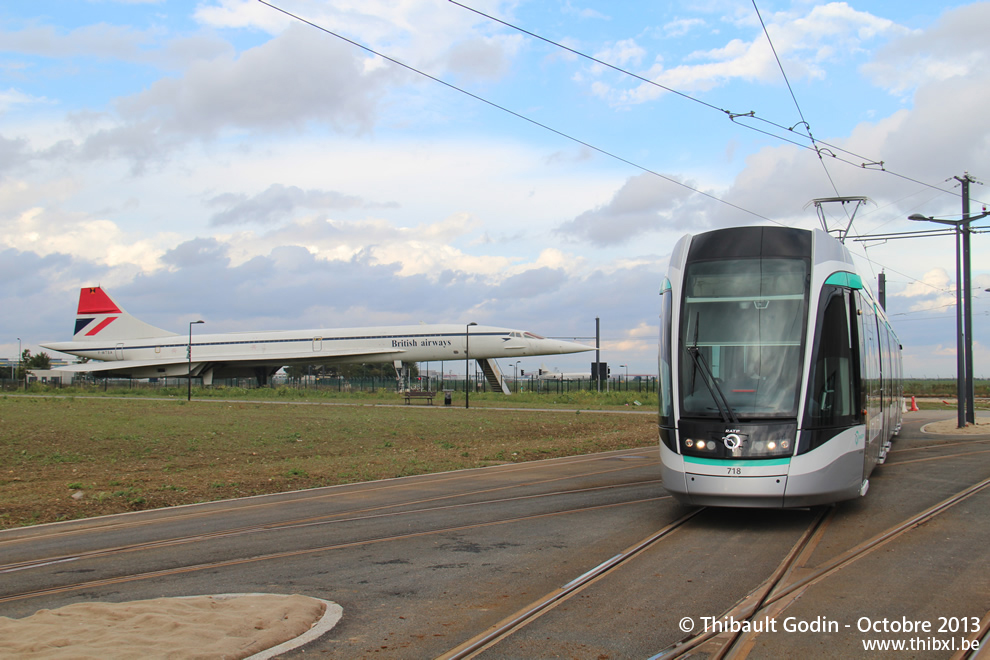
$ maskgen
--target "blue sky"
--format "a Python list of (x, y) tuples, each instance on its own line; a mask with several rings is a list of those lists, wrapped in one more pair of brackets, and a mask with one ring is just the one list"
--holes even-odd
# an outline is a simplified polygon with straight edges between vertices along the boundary
[[(589, 337), (601, 317), (604, 360), (635, 373), (655, 373), (659, 284), (675, 241), (685, 233), (756, 222), (816, 228), (812, 198), (861, 195), (873, 200), (856, 215), (854, 234), (916, 230), (908, 214), (959, 218), (958, 176), (990, 177), (990, 49), (982, 29), (990, 23), (990, 3), (759, 1), (753, 4), (715, 0), (688, 2), (479, 1), (462, 3), (573, 50), (563, 49), (450, 2), (433, 0), (327, 2), (283, 0), (272, 4), (450, 85), (429, 79), (253, 0), (182, 2), (9, 0), (0, 5), (0, 306), (0, 355), (15, 356), (18, 336), (28, 348), (70, 336), (79, 287), (100, 283), (129, 311), (157, 326), (178, 330), (200, 317), (215, 331), (468, 321), (522, 328), (550, 336)], [(903, 342), (908, 375), (951, 377), (955, 369), (954, 241), (946, 238), (849, 244), (865, 276), (888, 273), (888, 309)], [(985, 234), (973, 236), (975, 366), (977, 376), (990, 376), (990, 251)], [(588, 368), (589, 356), (530, 359), (565, 372)], [(802, 117), (815, 139), (842, 160), (810, 150)], [(973, 213), (990, 197), (984, 185), (972, 184)], [(843, 209), (826, 207), (833, 225), (846, 225)], [(761, 24), (761, 16), (786, 76), (786, 82)], [(887, 171), (859, 166), (875, 160)]]

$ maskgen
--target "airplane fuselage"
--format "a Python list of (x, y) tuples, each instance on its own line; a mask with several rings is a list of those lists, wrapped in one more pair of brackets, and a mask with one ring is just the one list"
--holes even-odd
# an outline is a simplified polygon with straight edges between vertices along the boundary
[[(96, 361), (59, 367), (61, 371), (97, 373), (134, 378), (174, 377), (179, 376), (201, 377), (206, 384), (214, 378), (255, 377), (262, 384), (282, 366), (301, 364), (368, 363), (393, 363), (397, 370), (404, 363), (466, 359), (486, 360), (588, 351), (590, 347), (581, 344), (545, 338), (525, 331), (473, 324), (449, 324), (369, 327), (359, 328), (193, 334), (191, 322), (189, 335), (176, 334), (150, 325), (125, 312), (101, 287), (86, 287), (81, 289), (72, 341), (43, 343), (44, 348)], [(485, 373), (499, 371), (489, 363)]]
[(211, 334), (194, 334), (190, 345), (188, 336), (175, 335), (142, 339), (123, 339), (105, 342), (81, 341), (46, 343), (45, 348), (103, 362), (101, 371), (111, 370), (114, 362), (130, 363), (121, 366), (133, 378), (188, 375), (191, 360), (193, 374), (208, 367), (219, 378), (253, 374), (254, 365), (278, 363), (282, 365), (318, 363), (328, 364), (351, 362), (380, 363), (506, 358), (577, 352), (588, 348), (569, 342), (543, 338), (526, 332), (499, 327), (446, 325), (428, 325)]

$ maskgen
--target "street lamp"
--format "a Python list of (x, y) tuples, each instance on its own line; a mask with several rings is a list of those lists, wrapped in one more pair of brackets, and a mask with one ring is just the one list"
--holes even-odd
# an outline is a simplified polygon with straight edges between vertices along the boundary
[(970, 216), (968, 209), (968, 187), (965, 181), (963, 216), (960, 220), (939, 219), (918, 214), (909, 215), (908, 220), (932, 222), (955, 227), (956, 243), (956, 309), (957, 339), (957, 420), (959, 428), (965, 428), (967, 420), (975, 424), (973, 379), (972, 340), (970, 238), (970, 222), (990, 215), (986, 210), (979, 216)]
[(206, 323), (202, 320), (189, 322), (189, 340), (187, 346), (187, 360), (188, 364), (187, 377), (188, 386), (187, 395), (187, 401), (191, 401), (191, 381), (192, 377), (191, 370), (191, 349), (192, 329), (192, 325)]
[(628, 365), (626, 364), (622, 364), (624, 365), (619, 365), (620, 368), (625, 368), (625, 387), (628, 392)]
[(469, 342), (469, 328), (478, 324), (474, 322), (471, 322), (466, 325), (465, 336), (466, 336), (465, 353), (466, 375), (465, 380), (465, 409), (469, 408), (470, 373)]
[(18, 378), (20, 375), (22, 370), (21, 367), (22, 354), (21, 343), (21, 338), (18, 337), (18, 351), (17, 372), (15, 376), (15, 391), (17, 388), (19, 383)]
[(514, 364), (514, 383), (517, 395), (519, 391), (518, 386), (518, 375), (517, 377), (518, 370), (518, 366), (522, 360), (517, 360)]

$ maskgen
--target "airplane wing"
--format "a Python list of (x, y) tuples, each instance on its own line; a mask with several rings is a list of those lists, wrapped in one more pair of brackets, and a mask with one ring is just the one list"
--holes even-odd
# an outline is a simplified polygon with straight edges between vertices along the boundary
[[(352, 362), (359, 361), (363, 357), (387, 355), (399, 355), (406, 352), (400, 349), (347, 349), (308, 355), (293, 354), (289, 355), (255, 354), (229, 355), (207, 361), (193, 359), (191, 365), (192, 374), (197, 374), (202, 366), (221, 365), (226, 367), (241, 366), (265, 366), (280, 367), (292, 364), (304, 364), (343, 361)], [(77, 373), (94, 372), (118, 373), (123, 375), (140, 373), (145, 375), (135, 377), (148, 377), (160, 372), (161, 375), (185, 375), (191, 366), (186, 358), (162, 358), (142, 360), (94, 361), (57, 367), (53, 370)]]

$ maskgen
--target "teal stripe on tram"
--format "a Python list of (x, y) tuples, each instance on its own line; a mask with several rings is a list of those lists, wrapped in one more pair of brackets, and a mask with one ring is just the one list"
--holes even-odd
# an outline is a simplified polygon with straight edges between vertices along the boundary
[(848, 272), (835, 272), (826, 280), (825, 284), (829, 285), (840, 286), (852, 289), (863, 289), (864, 287), (861, 276)]
[(772, 466), (789, 465), (791, 458), (770, 459), (735, 460), (715, 459), (709, 459), (696, 457), (684, 456), (685, 463), (691, 463), (712, 466), (737, 467), (763, 467)]

